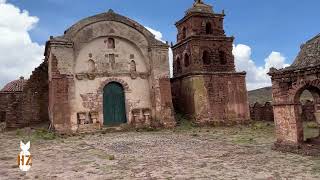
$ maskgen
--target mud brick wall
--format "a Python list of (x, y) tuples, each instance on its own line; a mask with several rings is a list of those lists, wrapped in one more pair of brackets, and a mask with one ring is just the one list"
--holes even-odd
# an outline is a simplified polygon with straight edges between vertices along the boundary
[(273, 108), (271, 104), (271, 103), (268, 102), (263, 105), (259, 104), (261, 103), (256, 103), (252, 106), (250, 106), (250, 116), (252, 120), (259, 121), (274, 121)]
[(34, 70), (23, 90), (22, 111), (23, 121), (26, 125), (37, 124), (44, 122), (48, 122), (49, 118), (48, 117), (48, 68), (47, 63), (45, 60), (41, 65)]
[(6, 117), (6, 112), (8, 100), (7, 99), (7, 94), (3, 93), (0, 92), (0, 122), (5, 122), (6, 118), (5, 115)]
[(6, 127), (9, 128), (15, 128), (24, 127), (26, 123), (25, 124), (22, 118), (22, 110), (21, 112), (22, 106), (22, 92), (6, 92), (4, 93), (0, 93), (0, 119), (1, 122), (6, 122)]
[(249, 119), (249, 108), (247, 98), (247, 93), (245, 85), (245, 77), (243, 74), (231, 73), (227, 73), (223, 74), (207, 75), (172, 79), (172, 90), (174, 106), (177, 111), (186, 115), (193, 119), (197, 123), (201, 125), (204, 124), (216, 124), (214, 123), (230, 124), (241, 123)]
[(176, 124), (175, 120), (173, 119), (174, 113), (174, 109), (172, 100), (172, 96), (170, 79), (168, 78), (160, 78), (159, 81), (161, 108), (161, 124), (167, 128), (171, 128), (175, 126)]
[[(274, 117), (273, 108), (271, 104), (272, 103), (267, 102), (264, 106), (257, 102), (252, 106), (250, 106), (250, 117), (252, 120), (259, 121), (274, 121)], [(301, 107), (301, 117), (303, 121), (316, 121), (314, 113), (315, 111), (315, 106), (314, 102), (310, 101), (305, 102)]]
[(69, 83), (71, 84), (72, 83), (70, 79), (68, 79), (67, 75), (64, 75), (59, 72), (58, 67), (58, 61), (57, 59), (53, 54), (51, 62), (51, 80), (49, 83), (49, 91), (50, 89), (49, 96), (49, 110), (51, 113), (50, 121), (54, 124), (54, 126), (59, 132), (63, 133), (67, 132), (70, 127), (71, 122), (65, 121), (69, 119), (70, 119), (71, 113), (70, 115), (69, 96)]

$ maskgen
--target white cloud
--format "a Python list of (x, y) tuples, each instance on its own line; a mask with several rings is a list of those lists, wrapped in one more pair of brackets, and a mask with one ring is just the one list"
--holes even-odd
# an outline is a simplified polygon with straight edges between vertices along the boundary
[(257, 66), (253, 60), (252, 61), (251, 54), (252, 52), (250, 47), (246, 45), (240, 44), (236, 45), (234, 45), (233, 49), (233, 53), (235, 57), (235, 63), (237, 71), (246, 71), (247, 73), (247, 86), (248, 90), (251, 90), (268, 86), (271, 86), (271, 80), (269, 76), (266, 74), (268, 73), (270, 68), (274, 67), (278, 69), (283, 68), (288, 66), (290, 65), (285, 63), (286, 58), (280, 53), (278, 52), (271, 52), (271, 53), (265, 60), (265, 65), (263, 66)]
[(163, 36), (161, 32), (153, 29), (149, 27), (145, 26), (146, 29), (150, 31), (154, 36), (155, 34), (155, 38), (160, 41), (165, 42), (162, 38), (163, 38)]
[[(162, 38), (163, 38), (163, 36), (161, 32), (153, 29), (149, 27), (144, 27), (147, 29), (153, 34), (154, 34), (156, 39), (160, 41), (165, 42)], [(173, 53), (171, 48), (169, 48), (169, 63), (170, 73), (170, 77), (173, 77)]]
[(31, 16), (29, 15), (28, 11), (24, 10), (22, 11), (17, 7), (13, 5), (5, 2), (7, 0), (0, 0), (0, 64), (1, 62), (0, 71), (0, 89), (8, 82), (19, 78), (19, 76), (24, 76), (27, 78), (32, 72), (34, 68), (38, 66), (41, 62), (43, 58), (44, 46), (38, 44), (32, 41), (30, 37), (29, 31), (35, 27), (39, 20), (37, 17)]

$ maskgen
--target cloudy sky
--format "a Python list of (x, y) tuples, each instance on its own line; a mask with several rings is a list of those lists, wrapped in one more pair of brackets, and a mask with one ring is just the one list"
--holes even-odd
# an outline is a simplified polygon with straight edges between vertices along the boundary
[[(184, 16), (184, 11), (192, 5), (193, 0), (163, 0), (159, 1), (141, 0), (52, 0), (0, 0), (0, 88), (7, 82), (18, 78), (22, 75), (28, 77), (32, 71), (43, 59), (44, 44), (51, 34), (55, 36), (60, 35), (69, 27), (80, 19), (113, 9), (118, 13), (129, 17), (139, 22), (163, 40), (176, 43), (176, 31), (174, 23)], [(303, 1), (299, 0), (271, 0), (265, 1), (243, 0), (203, 0), (207, 3), (214, 5), (215, 12), (221, 12), (223, 8), (226, 13), (225, 26), (226, 34), (236, 36), (233, 52), (235, 56), (237, 71), (247, 71), (247, 85), (250, 90), (270, 85), (270, 79), (266, 74), (270, 67), (282, 68), (292, 63), (299, 50), (300, 45), (320, 32), (319, 14), (320, 0)]]

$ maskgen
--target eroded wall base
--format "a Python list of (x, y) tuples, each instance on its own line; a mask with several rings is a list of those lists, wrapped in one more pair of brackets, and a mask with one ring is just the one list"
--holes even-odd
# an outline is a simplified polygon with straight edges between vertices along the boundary
[(176, 111), (185, 115), (192, 119), (196, 123), (200, 125), (208, 125), (221, 124), (228, 125), (244, 123), (249, 121), (249, 109), (247, 97), (247, 92), (245, 82), (245, 75), (241, 73), (215, 73), (217, 74), (203, 75), (195, 75), (176, 78), (172, 79), (172, 83), (173, 101)]

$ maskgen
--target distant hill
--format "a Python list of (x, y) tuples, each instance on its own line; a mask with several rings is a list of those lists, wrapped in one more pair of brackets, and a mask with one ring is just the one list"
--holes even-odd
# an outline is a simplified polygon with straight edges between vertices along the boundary
[(254, 90), (248, 92), (248, 96), (249, 102), (250, 104), (254, 104), (254, 103), (258, 102), (262, 104), (263, 104), (267, 102), (272, 101), (272, 87), (267, 87), (263, 88)]
[[(250, 105), (252, 105), (257, 102), (259, 102), (261, 104), (265, 104), (267, 102), (271, 102), (272, 100), (272, 87), (267, 87), (263, 88), (254, 90), (248, 92), (248, 97)], [(301, 97), (302, 100), (304, 101), (309, 100), (313, 100), (311, 93), (308, 91), (304, 91), (304, 92)]]

